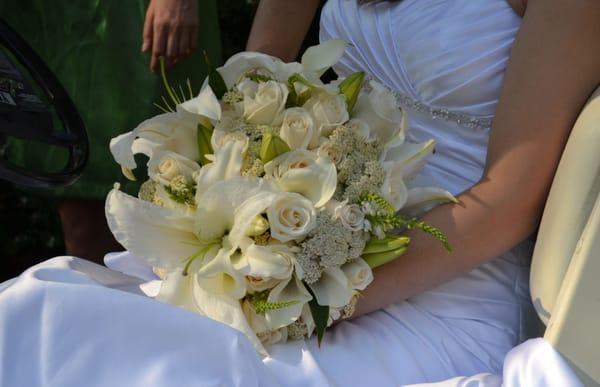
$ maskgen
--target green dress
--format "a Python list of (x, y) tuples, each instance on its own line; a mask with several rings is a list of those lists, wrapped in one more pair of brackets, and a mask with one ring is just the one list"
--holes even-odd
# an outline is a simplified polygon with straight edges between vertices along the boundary
[[(0, 0), (0, 16), (12, 26), (37, 52), (42, 57), (64, 86), (77, 107), (87, 128), (90, 141), (90, 156), (88, 165), (78, 182), (69, 187), (53, 191), (54, 195), (65, 197), (102, 199), (116, 181), (124, 182), (119, 166), (114, 161), (109, 150), (109, 140), (120, 133), (132, 130), (138, 123), (161, 112), (152, 103), (159, 102), (162, 95), (166, 95), (159, 76), (148, 71), (149, 55), (141, 52), (143, 23), (148, 0)], [(171, 84), (184, 86), (188, 77), (197, 93), (205, 75), (205, 69), (202, 51), (206, 49), (215, 64), (219, 62), (221, 53), (216, 4), (216, 0), (198, 0), (200, 29), (198, 48), (194, 54), (176, 66), (168, 74)], [(59, 165), (64, 157), (61, 151), (47, 147), (40, 149), (35, 146), (12, 143), (9, 150), (12, 159), (28, 166), (38, 166)]]

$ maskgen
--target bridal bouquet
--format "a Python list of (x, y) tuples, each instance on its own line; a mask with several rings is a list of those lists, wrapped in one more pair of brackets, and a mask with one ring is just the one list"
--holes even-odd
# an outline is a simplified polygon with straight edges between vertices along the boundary
[(231, 57), (222, 68), (212, 69), (198, 96), (194, 97), (167, 85), (174, 108), (164, 99), (164, 113), (141, 123), (136, 129), (111, 140), (111, 151), (126, 176), (133, 179), (134, 154), (146, 154), (148, 180), (142, 184), (137, 199), (120, 191), (118, 185), (107, 196), (106, 213), (109, 225), (117, 240), (129, 251), (148, 262), (163, 281), (157, 298), (220, 321), (246, 334), (260, 353), (265, 353), (264, 346), (281, 340), (308, 337), (315, 331), (320, 342), (326, 327), (337, 319), (349, 317), (361, 292), (373, 280), (372, 269), (397, 257), (406, 250), (410, 239), (391, 232), (403, 228), (419, 228), (448, 244), (441, 232), (411, 217), (421, 205), (455, 199), (446, 191), (433, 187), (411, 187), (411, 180), (433, 151), (434, 140), (415, 145), (404, 141), (405, 113), (399, 109), (394, 95), (375, 81), (365, 82), (363, 72), (324, 85), (319, 77), (342, 56), (346, 44), (336, 39), (308, 49), (300, 62), (285, 63), (268, 55), (246, 52)]

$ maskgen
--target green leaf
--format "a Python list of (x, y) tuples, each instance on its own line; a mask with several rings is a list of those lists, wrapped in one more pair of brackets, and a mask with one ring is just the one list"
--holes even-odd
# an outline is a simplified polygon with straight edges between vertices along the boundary
[(407, 245), (396, 249), (388, 251), (369, 254), (363, 254), (362, 257), (372, 269), (381, 266), (394, 260), (404, 253), (409, 245)]
[(204, 52), (205, 62), (207, 66), (208, 72), (208, 83), (216, 97), (220, 100), (223, 96), (228, 90), (225, 82), (221, 75), (211, 63), (209, 58), (206, 52)]
[(263, 135), (259, 156), (261, 161), (265, 164), (282, 154), (289, 152), (291, 150), (287, 143), (283, 139), (277, 135), (272, 133), (267, 133)]
[(204, 155), (211, 154), (214, 152), (212, 147), (211, 140), (213, 130), (199, 123), (197, 127), (197, 141), (200, 158), (199, 162), (202, 166), (211, 162)]
[(365, 72), (356, 72), (345, 79), (340, 83), (339, 87), (340, 93), (346, 96), (348, 112), (351, 113), (356, 103), (362, 87), (365, 75)]
[(315, 296), (310, 286), (305, 283), (305, 285), (312, 297), (308, 304), (315, 324), (315, 328), (317, 335), (317, 340), (319, 347), (321, 343), (327, 326), (329, 316), (329, 306), (325, 305), (325, 306), (318, 304)]

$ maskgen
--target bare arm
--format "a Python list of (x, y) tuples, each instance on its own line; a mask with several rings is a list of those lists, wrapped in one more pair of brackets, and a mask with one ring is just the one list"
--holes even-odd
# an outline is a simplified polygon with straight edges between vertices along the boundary
[(278, 57), (286, 61), (292, 61), (296, 59), (302, 43), (317, 9), (319, 4), (319, 0), (261, 0), (255, 17), (247, 45), (247, 50), (262, 52)]
[(506, 251), (532, 233), (537, 226), (556, 167), (572, 126), (585, 101), (600, 81), (600, 52), (597, 47), (600, 36), (600, 0), (530, 0), (519, 32), (513, 48), (490, 138), (487, 164), (482, 180), (459, 197), (461, 203), (441, 206), (428, 213), (423, 219), (444, 231), (454, 248), (451, 256), (428, 236), (411, 232), (412, 242), (408, 252), (395, 261), (375, 270), (375, 280), (359, 300), (356, 316), (408, 298), (465, 273), (488, 260)]

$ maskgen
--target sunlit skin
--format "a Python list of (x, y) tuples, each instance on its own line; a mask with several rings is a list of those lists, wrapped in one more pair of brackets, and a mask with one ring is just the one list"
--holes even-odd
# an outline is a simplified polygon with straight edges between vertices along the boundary
[(199, 26), (198, 13), (198, 0), (150, 0), (146, 13), (144, 22), (142, 51), (151, 53), (150, 69), (155, 72), (159, 66), (159, 58), (164, 55), (168, 67), (172, 66), (191, 54), (197, 46)]
[[(409, 232), (412, 242), (408, 252), (394, 261), (375, 270), (373, 282), (362, 295), (357, 306), (355, 317), (404, 300), (464, 274), (509, 249), (533, 233), (538, 225), (549, 188), (568, 135), (584, 103), (600, 82), (600, 1), (596, 0), (510, 0), (510, 6), (524, 18), (513, 46), (489, 142), (486, 166), (481, 181), (458, 196), (460, 203), (438, 206), (424, 217), (425, 221), (438, 227), (446, 234), (453, 247), (452, 255), (429, 236), (416, 232)], [(248, 43), (248, 50), (265, 52), (292, 61), (297, 55), (303, 38), (320, 2), (316, 0), (261, 0)]]

